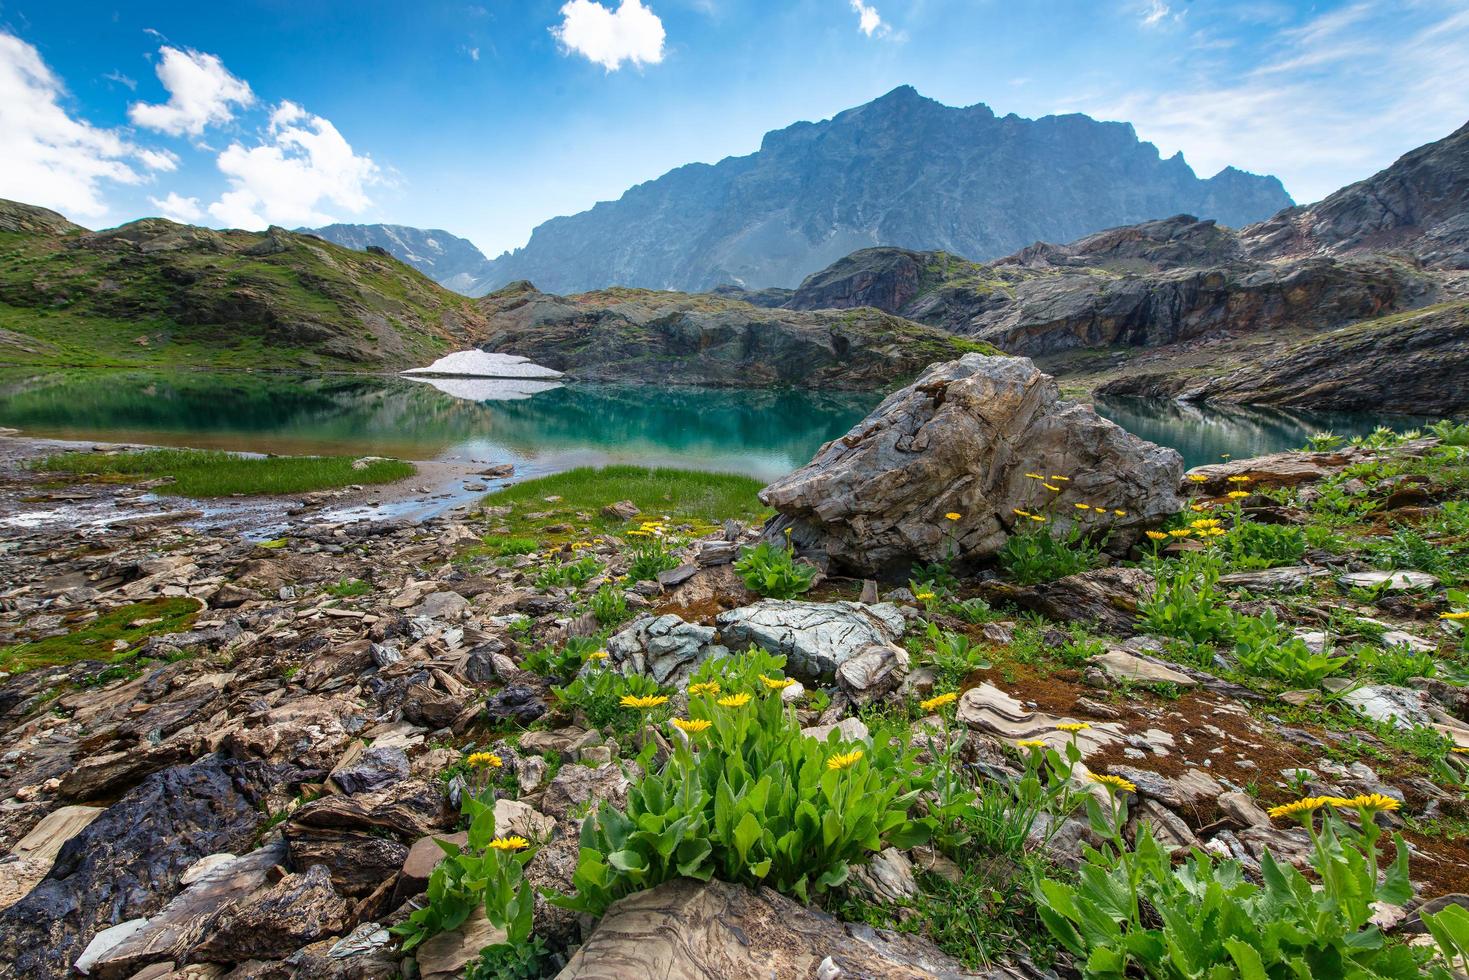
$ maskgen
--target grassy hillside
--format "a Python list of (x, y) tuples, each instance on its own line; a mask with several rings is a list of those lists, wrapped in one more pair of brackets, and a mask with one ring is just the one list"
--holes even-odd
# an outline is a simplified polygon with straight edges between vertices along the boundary
[(275, 228), (263, 233), (212, 230), (149, 218), (103, 232), (87, 231), (46, 210), (0, 200), (0, 363), (91, 366), (178, 366), (366, 370), (423, 365), (450, 350), (466, 346), (483, 333), (485, 320), (474, 304), (385, 254), (352, 251), (316, 238)]

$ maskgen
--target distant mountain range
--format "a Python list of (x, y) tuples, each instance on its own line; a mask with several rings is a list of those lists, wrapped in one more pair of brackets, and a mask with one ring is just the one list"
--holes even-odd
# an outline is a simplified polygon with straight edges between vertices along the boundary
[(951, 252), (979, 260), (997, 258), (1038, 241), (1068, 241), (1111, 227), (1187, 212), (1234, 227), (1265, 219), (1293, 203), (1278, 180), (1229, 168), (1200, 180), (1179, 154), (1165, 160), (1126, 123), (1102, 122), (1077, 114), (1030, 119), (996, 115), (985, 105), (947, 107), (905, 86), (824, 122), (801, 122), (766, 135), (758, 152), (712, 164), (689, 164), (576, 215), (553, 218), (536, 228), (527, 246), (476, 266), (472, 256), (439, 259), (430, 243), (461, 242), (442, 232), (420, 232), (400, 226), (338, 225), (313, 232), (345, 245), (377, 244), (449, 287), (476, 296), (522, 278), (554, 293), (575, 292), (616, 285), (695, 292), (730, 284), (747, 289), (797, 286), (805, 276), (858, 249), (878, 245)]
[(297, 230), (352, 249), (364, 250), (373, 245), (417, 269), (446, 288), (468, 295), (477, 295), (485, 291), (474, 292), (475, 285), (490, 274), (489, 261), (473, 243), (440, 229), (425, 229), (393, 224), (339, 224), (315, 228), (301, 228)]

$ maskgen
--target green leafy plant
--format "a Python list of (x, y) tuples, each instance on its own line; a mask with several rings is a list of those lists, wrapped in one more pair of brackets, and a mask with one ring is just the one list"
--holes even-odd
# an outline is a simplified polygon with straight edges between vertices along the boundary
[(1082, 758), (1074, 732), (1062, 752), (1037, 740), (1029, 740), (1021, 747), (1024, 769), (1019, 779), (1009, 782), (989, 779), (982, 784), (978, 801), (968, 819), (975, 839), (986, 852), (1002, 854), (1018, 859), (1025, 854), (1036, 825), (1043, 815), (1047, 817), (1046, 830), (1037, 846), (1041, 852), (1079, 803), (1072, 781), (1073, 768)]
[(325, 587), (323, 591), (337, 598), (346, 598), (359, 596), (372, 592), (372, 587), (370, 583), (357, 579), (348, 579), (344, 578), (333, 584)]
[(715, 683), (721, 692), (759, 691), (773, 688), (766, 681), (783, 682), (785, 678), (784, 669), (788, 660), (785, 656), (771, 653), (760, 647), (751, 645), (742, 654), (705, 659), (689, 677), (689, 687), (696, 689)]
[(1410, 679), (1418, 677), (1434, 677), (1438, 672), (1438, 663), (1430, 651), (1415, 651), (1410, 645), (1402, 644), (1379, 647), (1361, 643), (1353, 649), (1356, 663), (1360, 671), (1376, 679), (1395, 685), (1406, 685)]
[(1297, 526), (1268, 524), (1240, 520), (1225, 535), (1218, 539), (1217, 545), (1228, 557), (1233, 566), (1242, 569), (1261, 569), (1296, 563), (1303, 557), (1306, 546), (1305, 532)]
[(554, 562), (542, 568), (534, 581), (537, 588), (544, 589), (554, 587), (579, 586), (584, 584), (602, 571), (603, 566), (593, 555), (586, 555), (569, 562)]
[(1077, 524), (1061, 535), (1053, 535), (1047, 526), (1041, 525), (1010, 535), (997, 555), (997, 560), (1007, 577), (1019, 584), (1025, 585), (1041, 583), (1089, 570), (1097, 565), (1101, 556), (1101, 544), (1089, 543), (1086, 529)]
[(445, 856), (430, 875), (424, 906), (411, 913), (408, 919), (390, 930), (402, 938), (402, 949), (407, 952), (438, 933), (456, 929), (480, 908), (491, 923), (507, 932), (506, 944), (515, 947), (528, 942), (532, 929), (534, 894), (522, 871), (534, 852), (522, 838), (496, 838), (493, 804), (467, 794), (464, 803), (469, 825), (466, 844), (462, 847), (449, 841), (435, 840)]
[(1445, 445), (1461, 447), (1469, 446), (1469, 422), (1457, 423), (1450, 420), (1442, 420), (1427, 426), (1428, 430)]
[(809, 590), (819, 570), (813, 565), (795, 559), (794, 549), (788, 544), (778, 547), (767, 541), (762, 541), (752, 548), (743, 548), (734, 566), (747, 588), (764, 596), (779, 599), (790, 599)]
[[(1074, 955), (1085, 977), (1112, 980), (1130, 976), (1256, 980), (1263, 978), (1357, 977), (1406, 979), (1419, 977), (1433, 951), (1389, 942), (1371, 921), (1374, 901), (1399, 907), (1412, 897), (1406, 843), (1394, 836), (1395, 858), (1379, 882), (1378, 829), (1372, 818), (1384, 798), (1360, 797), (1355, 800), (1306, 800), (1299, 803), (1312, 843), (1311, 866), (1321, 884), (1317, 887), (1293, 866), (1280, 864), (1267, 852), (1261, 858), (1262, 883), (1250, 881), (1237, 861), (1218, 859), (1196, 848), (1178, 867), (1144, 821), (1131, 848), (1121, 836), (1127, 808), (1117, 782), (1109, 786), (1108, 805), (1087, 799), (1091, 828), (1108, 842), (1099, 850), (1087, 846), (1075, 885), (1038, 875), (1034, 887), (1040, 917), (1052, 934)], [(1358, 830), (1333, 810), (1335, 806), (1357, 810)], [(1313, 811), (1326, 809), (1318, 827)]]
[(750, 693), (698, 694), (690, 702), (691, 728), (659, 771), (650, 771), (629, 788), (625, 813), (605, 804), (582, 827), (580, 858), (573, 879), (575, 894), (554, 897), (558, 905), (598, 915), (617, 897), (681, 876), (769, 886), (806, 902), (845, 882), (850, 866), (887, 846), (910, 847), (929, 838), (930, 823), (909, 818), (908, 811), (920, 791), (913, 778), (916, 753), (907, 745), (882, 742), (842, 743), (835, 731), (826, 742), (804, 737), (793, 714), (771, 688)]
[(1292, 634), (1280, 624), (1273, 610), (1268, 608), (1258, 617), (1234, 616), (1231, 629), (1235, 640), (1235, 656), (1242, 670), (1253, 675), (1275, 678), (1292, 687), (1318, 687), (1326, 677), (1341, 670), (1348, 663), (1348, 659), (1332, 657), (1327, 653), (1313, 653), (1303, 639)]
[(957, 689), (973, 671), (989, 668), (990, 661), (968, 636), (943, 629), (934, 623), (929, 622), (924, 625), (929, 648), (923, 657), (934, 670), (937, 684), (940, 688)]
[(622, 622), (628, 618), (629, 612), (627, 600), (621, 588), (611, 582), (606, 582), (598, 588), (589, 601), (589, 608), (600, 625), (611, 626)]
[(560, 649), (553, 645), (533, 650), (523, 658), (520, 665), (522, 669), (547, 677), (570, 678), (581, 668), (589, 655), (600, 648), (603, 640), (600, 636), (586, 637), (568, 637)]
[(1148, 598), (1138, 604), (1138, 623), (1141, 631), (1202, 643), (1214, 642), (1226, 635), (1230, 627), (1231, 615), (1217, 592), (1218, 569), (1202, 555), (1183, 556), (1177, 563), (1156, 562), (1152, 565), (1156, 588)]
[(1327, 452), (1340, 448), (1347, 440), (1328, 431), (1313, 434), (1308, 439), (1305, 449), (1312, 452)]
[(674, 547), (662, 534), (646, 530), (627, 532), (632, 543), (631, 556), (627, 574), (634, 581), (656, 580), (658, 573), (678, 567), (680, 562)]
[(592, 664), (564, 687), (553, 687), (552, 692), (563, 707), (569, 710), (582, 710), (590, 726), (619, 734), (637, 731), (650, 721), (658, 721), (668, 713), (665, 705), (655, 705), (646, 711), (629, 708), (622, 703), (624, 698), (655, 698), (663, 696), (658, 684), (650, 676), (639, 674), (627, 676), (601, 665)]
[(464, 975), (465, 980), (539, 980), (555, 972), (548, 949), (541, 937), (535, 936), (528, 941), (516, 944), (506, 943), (495, 944), (485, 948), (478, 959), (470, 963)]

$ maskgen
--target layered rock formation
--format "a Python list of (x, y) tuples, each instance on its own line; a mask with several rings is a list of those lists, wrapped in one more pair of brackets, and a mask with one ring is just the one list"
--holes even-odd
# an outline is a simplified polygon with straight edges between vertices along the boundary
[(1077, 114), (1029, 120), (1013, 115), (998, 117), (985, 105), (949, 108), (905, 86), (824, 122), (803, 122), (766, 135), (758, 152), (711, 165), (691, 164), (629, 190), (618, 200), (539, 225), (525, 248), (499, 256), (476, 293), (524, 278), (556, 291), (577, 291), (615, 285), (702, 291), (731, 281), (747, 288), (788, 287), (852, 250), (876, 244), (935, 249), (981, 258), (1000, 256), (1037, 240), (1066, 241), (1102, 228), (1189, 211), (1236, 226), (1266, 217), (1291, 203), (1278, 180), (1226, 169), (1208, 180), (1198, 179), (1179, 154), (1165, 160), (1126, 123), (1101, 122)]
[(1086, 407), (1060, 400), (1055, 382), (1025, 358), (970, 356), (935, 366), (886, 400), (847, 435), (827, 445), (807, 466), (763, 489), (761, 500), (778, 511), (765, 532), (776, 539), (788, 531), (799, 548), (825, 557), (836, 568), (861, 574), (906, 575), (911, 565), (953, 558), (966, 563), (993, 555), (1017, 529), (1031, 529), (1033, 513), (1042, 516), (1053, 534), (1079, 526), (1108, 539), (1109, 547), (1126, 549), (1147, 528), (1181, 508), (1176, 490), (1183, 470), (1179, 453), (1138, 439)]
[(302, 228), (297, 231), (316, 236), (345, 247), (358, 250), (381, 249), (447, 288), (459, 292), (467, 293), (487, 275), (489, 261), (473, 243), (441, 229), (424, 229), (392, 224), (347, 224), (339, 223), (316, 228)]
[(615, 289), (564, 297), (541, 292), (529, 283), (517, 283), (480, 300), (489, 322), (485, 349), (524, 356), (576, 379), (752, 387), (781, 385), (835, 389), (875, 389), (911, 378), (930, 363), (989, 348), (873, 309), (813, 312), (765, 309), (718, 296)]

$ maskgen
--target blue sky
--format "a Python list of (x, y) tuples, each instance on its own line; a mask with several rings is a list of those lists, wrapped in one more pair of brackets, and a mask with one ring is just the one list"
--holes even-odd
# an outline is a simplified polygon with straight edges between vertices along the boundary
[(1073, 111), (1131, 122), (1166, 155), (1179, 150), (1203, 177), (1228, 164), (1277, 175), (1303, 203), (1375, 171), (1416, 145), (1445, 136), (1469, 118), (1469, 0), (1292, 3), (1274, 0), (482, 0), (467, 3), (295, 0), (143, 3), (0, 2), (0, 195), (51, 206), (94, 228), (156, 213), (220, 227), (375, 220), (447, 229), (471, 239), (489, 255), (521, 245), (539, 221), (586, 208), (681, 164), (752, 152), (766, 130), (831, 115), (906, 83), (949, 105), (985, 102), (998, 112), (1034, 116)]

